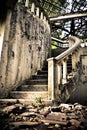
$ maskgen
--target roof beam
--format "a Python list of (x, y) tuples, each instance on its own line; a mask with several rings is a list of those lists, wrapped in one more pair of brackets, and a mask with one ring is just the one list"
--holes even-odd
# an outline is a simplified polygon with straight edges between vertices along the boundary
[(50, 21), (54, 21), (63, 20), (76, 18), (82, 17), (86, 17), (87, 15), (87, 13), (75, 13), (73, 14), (68, 14), (59, 16), (51, 17), (50, 16)]

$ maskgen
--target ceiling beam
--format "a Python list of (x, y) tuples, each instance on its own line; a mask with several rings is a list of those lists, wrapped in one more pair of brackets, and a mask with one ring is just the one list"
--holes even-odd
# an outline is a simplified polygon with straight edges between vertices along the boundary
[(87, 13), (75, 13), (73, 14), (68, 14), (59, 16), (51, 17), (50, 16), (50, 21), (54, 21), (63, 20), (76, 18), (82, 17), (86, 17), (87, 15)]

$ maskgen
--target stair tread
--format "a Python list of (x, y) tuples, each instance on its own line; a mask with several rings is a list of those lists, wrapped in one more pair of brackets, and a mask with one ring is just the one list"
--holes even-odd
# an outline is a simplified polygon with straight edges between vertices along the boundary
[(38, 74), (36, 75), (31, 75), (34, 76), (48, 76), (48, 74)]
[(20, 98), (25, 99), (33, 99), (40, 98), (40, 97), (44, 99), (48, 99), (48, 91), (11, 91), (10, 93), (10, 97), (16, 99), (14, 98), (18, 99), (22, 99)]
[(9, 93), (48, 93), (48, 91), (12, 91)]
[(37, 75), (33, 75), (32, 78), (37, 77), (48, 77), (48, 74), (43, 74), (45, 75), (39, 74)]
[(18, 87), (17, 91), (47, 91), (48, 89), (48, 84), (42, 84), (44, 85), (40, 84), (42, 85), (23, 85)]
[(48, 81), (48, 79), (28, 79), (30, 80), (26, 80), (29, 81)]
[(26, 85), (20, 85), (23, 86), (27, 86), (25, 87), (30, 86), (49, 86), (47, 84), (43, 84), (39, 85), (41, 84), (35, 85), (37, 84), (33, 85), (29, 85), (25, 84)]
[[(20, 103), (27, 104), (32, 104), (30, 103), (35, 102), (36, 103), (35, 99), (30, 99), (26, 98), (26, 99), (21, 98), (17, 99), (10, 98), (6, 98), (4, 99), (0, 99), (0, 103), (6, 103), (10, 102), (13, 103), (11, 102), (16, 103), (18, 100)], [(48, 99), (43, 99), (44, 103), (46, 102), (47, 105), (47, 102), (50, 103), (53, 101)]]

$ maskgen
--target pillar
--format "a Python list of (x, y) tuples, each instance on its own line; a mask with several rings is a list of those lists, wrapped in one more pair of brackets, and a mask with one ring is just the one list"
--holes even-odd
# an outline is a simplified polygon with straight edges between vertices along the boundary
[(62, 84), (68, 83), (67, 82), (67, 61), (65, 60), (63, 60), (63, 75)]
[(34, 14), (35, 8), (35, 3), (32, 3), (31, 12), (33, 12)]
[(43, 19), (43, 12), (41, 12), (41, 16), (40, 17), (42, 21)]
[(37, 7), (36, 12), (36, 16), (40, 17), (39, 16), (39, 7)]
[(25, 3), (25, 7), (28, 7), (29, 3), (29, 0), (26, 0)]
[(44, 20), (46, 23), (46, 16), (44, 16)]
[(5, 22), (1, 24), (0, 25), (0, 61), (1, 59), (1, 55), (3, 43), (4, 37), (5, 26)]
[(62, 76), (62, 67), (60, 63), (59, 62), (57, 66), (58, 70), (58, 86), (61, 82)]
[(74, 70), (76, 70), (76, 66), (77, 58), (75, 57), (77, 57), (75, 52), (73, 53), (72, 54), (72, 70), (76, 71)]
[(54, 100), (54, 58), (50, 58), (48, 61), (48, 99), (50, 100)]

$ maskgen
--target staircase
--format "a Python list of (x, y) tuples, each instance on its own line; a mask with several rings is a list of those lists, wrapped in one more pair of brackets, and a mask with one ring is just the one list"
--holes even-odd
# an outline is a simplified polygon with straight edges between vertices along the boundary
[[(77, 65), (81, 64), (81, 60), (80, 57), (81, 59), (82, 50), (80, 44), (81, 44), (81, 40), (78, 38), (74, 36), (71, 36), (69, 39), (69, 44), (70, 44), (68, 49), (67, 50), (63, 52), (59, 55), (55, 57), (52, 57), (48, 59), (48, 93), (49, 99), (53, 100), (57, 99), (55, 100), (61, 100), (59, 101), (65, 102), (69, 99), (72, 92), (73, 91), (75, 90), (75, 84), (79, 83), (78, 82), (78, 79), (76, 81), (76, 77), (78, 78), (77, 74), (78, 76), (79, 72), (78, 74), (78, 69)], [(52, 73), (52, 77), (51, 75)], [(72, 82), (73, 80), (73, 84)]]
[(48, 67), (47, 62), (42, 69), (41, 71), (38, 71), (36, 75), (33, 75), (31, 79), (25, 81), (23, 85), (19, 86), (16, 91), (11, 91), (10, 94), (10, 98), (17, 99), (24, 99), (35, 100), (36, 98), (47, 99), (48, 97)]
[(73, 36), (71, 39), (73, 41), (73, 45), (68, 49), (66, 51), (55, 57), (49, 58), (48, 60), (48, 64), (46, 63), (42, 69), (43, 70), (38, 71), (37, 74), (33, 75), (31, 79), (25, 81), (22, 85), (18, 87), (16, 91), (11, 91), (10, 94), (10, 99), (2, 100), (3, 101), (17, 101), (17, 99), (22, 102), (29, 102), (36, 101), (36, 99), (41, 99), (47, 102), (54, 100), (58, 100), (64, 102), (68, 101), (74, 89), (75, 90), (77, 86), (78, 88), (77, 82), (78, 84), (78, 78), (80, 78), (76, 75), (78, 74), (77, 68), (78, 70), (77, 65), (79, 65), (81, 59), (80, 58), (82, 57), (80, 57), (83, 52), (83, 50), (80, 45), (81, 44), (81, 40)]
[[(38, 71), (36, 75), (33, 75), (31, 79), (26, 80), (22, 85), (18, 87), (16, 91), (11, 91), (10, 94), (10, 98), (13, 99), (26, 99), (24, 100), (28, 99), (29, 101), (31, 100), (35, 100), (40, 98), (46, 100), (47, 100), (49, 99), (48, 92), (49, 94), (48, 89), (48, 63), (45, 63), (45, 64), (41, 71)], [(70, 54), (67, 60), (67, 73), (69, 74), (72, 70), (72, 58)], [(63, 50), (64, 52), (64, 48), (61, 52), (60, 50), (60, 55), (62, 52)], [(62, 70), (63, 72), (63, 67)]]

